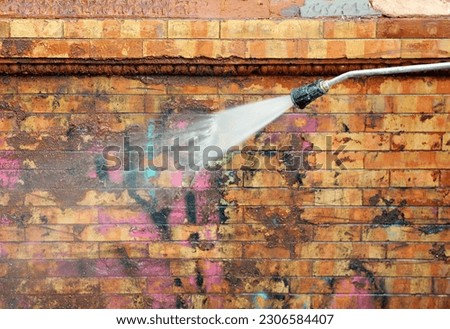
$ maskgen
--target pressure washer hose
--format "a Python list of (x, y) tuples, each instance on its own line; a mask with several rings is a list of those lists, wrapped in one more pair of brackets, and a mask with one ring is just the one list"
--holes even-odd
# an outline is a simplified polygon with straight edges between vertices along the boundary
[(450, 69), (450, 62), (441, 62), (443, 63), (425, 64), (415, 65), (385, 68), (371, 69), (350, 71), (329, 80), (320, 80), (302, 87), (291, 90), (291, 98), (294, 104), (303, 109), (314, 100), (327, 93), (331, 87), (348, 79), (353, 78), (357, 78), (371, 76), (386, 75), (399, 74), (430, 71)]

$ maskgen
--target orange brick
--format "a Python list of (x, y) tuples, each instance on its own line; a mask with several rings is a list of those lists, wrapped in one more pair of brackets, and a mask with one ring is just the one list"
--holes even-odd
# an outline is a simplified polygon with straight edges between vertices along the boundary
[(315, 38), (322, 38), (322, 29), (321, 22), (317, 20), (309, 20), (305, 19), (301, 20), (295, 19), (286, 19), (282, 20), (230, 20), (222, 21), (220, 34), (222, 39), (292, 39)]
[(184, 39), (175, 39), (171, 40), (148, 40), (144, 41), (144, 57), (158, 57), (162, 56), (190, 58), (200, 57), (217, 58), (223, 57), (223, 58), (235, 56), (240, 57), (245, 57), (246, 50), (246, 46), (245, 42), (225, 40), (206, 40)]
[(427, 40), (403, 39), (402, 42), (401, 58), (448, 58), (450, 54), (450, 40), (446, 39)]
[(168, 20), (168, 37), (181, 39), (188, 38), (186, 39), (197, 38), (218, 39), (220, 30), (219, 21), (197, 20)]
[(14, 117), (13, 116), (9, 118), (5, 115), (4, 114), (0, 116), (0, 131), (9, 132), (15, 130), (16, 126), (16, 121)]
[(72, 243), (65, 242), (53, 243), (47, 243), (43, 242), (41, 243), (31, 243), (9, 244), (3, 244), (3, 251), (7, 258), (14, 259), (59, 259), (94, 258), (98, 258), (98, 243), (84, 243), (80, 242)]
[(63, 37), (63, 21), (54, 19), (50, 20), (34, 19), (17, 19), (10, 21), (10, 36), (17, 38), (59, 38)]
[(148, 250), (148, 242), (103, 242), (99, 243), (98, 252), (98, 257), (101, 258), (148, 258), (149, 255)]
[(365, 208), (351, 207), (334, 207), (330, 205), (329, 207), (307, 207), (302, 209), (302, 217), (306, 220), (315, 224), (325, 224), (348, 223), (368, 223), (378, 214), (379, 210), (377, 208), (363, 207)]
[(379, 150), (389, 150), (390, 144), (390, 134), (356, 133), (338, 133), (333, 135), (321, 134), (307, 134), (301, 135), (305, 140), (312, 143), (317, 148), (321, 150), (334, 150), (343, 149), (347, 151), (364, 150), (370, 151)]
[[(362, 58), (400, 58), (401, 52), (401, 40), (393, 39), (388, 39), (384, 40), (365, 40), (364, 45), (364, 54), (359, 55)], [(347, 41), (347, 45), (352, 43), (354, 41)]]
[(0, 21), (0, 36), (1, 38), (5, 38), (10, 36), (10, 25), (9, 21)]
[(290, 281), (290, 292), (294, 294), (315, 294), (332, 293), (333, 291), (332, 287), (329, 282), (324, 278), (311, 278), (305, 277), (307, 278), (292, 278)]
[[(124, 113), (144, 113), (144, 95), (112, 95), (108, 97), (95, 100), (95, 109), (97, 112)], [(82, 111), (77, 111), (78, 113)]]
[(432, 280), (429, 278), (385, 278), (384, 280), (386, 292), (390, 294), (428, 294), (432, 289)]
[(390, 186), (397, 187), (439, 187), (439, 171), (423, 170), (392, 170), (390, 175)]
[(244, 252), (244, 258), (270, 258), (268, 259), (275, 258), (279, 259), (286, 258), (290, 258), (290, 252), (289, 248), (281, 247), (270, 247), (266, 245), (268, 244), (262, 243), (254, 243), (250, 244), (244, 245), (243, 254)]
[(448, 309), (450, 305), (449, 301), (447, 296), (441, 297), (443, 296), (393, 296), (388, 298), (387, 308), (397, 309), (401, 308), (404, 309)]
[(69, 38), (83, 38), (92, 39), (101, 38), (103, 35), (103, 21), (96, 19), (78, 19), (76, 20), (68, 20), (64, 21), (64, 37)]
[(324, 38), (340, 38), (359, 39), (374, 38), (376, 33), (376, 20), (347, 21), (325, 20), (324, 23)]
[(361, 226), (351, 225), (343, 225), (333, 225), (319, 226), (315, 227), (314, 234), (314, 241), (322, 241), (326, 242), (331, 241), (360, 241), (361, 230)]
[(217, 235), (221, 241), (265, 241), (266, 235), (271, 233), (269, 229), (262, 225), (226, 225), (218, 227)]
[(450, 294), (450, 279), (446, 278), (440, 279), (442, 278), (433, 278), (433, 291), (437, 294), (447, 295)]
[(392, 136), (391, 145), (391, 149), (395, 151), (410, 150), (441, 150), (441, 134), (423, 134), (417, 133), (413, 134), (409, 133), (399, 133)]
[(420, 231), (420, 227), (408, 227), (391, 226), (387, 227), (377, 227), (367, 228), (363, 229), (362, 234), (362, 241), (396, 241), (403, 242), (401, 241), (410, 242), (432, 242), (447, 241), (450, 236), (450, 232), (446, 230), (432, 234), (426, 234)]
[(25, 230), (27, 241), (74, 241), (73, 227), (69, 225), (29, 225)]
[(305, 173), (306, 177), (302, 179), (303, 185), (301, 186), (310, 187), (341, 187), (339, 188), (348, 187), (385, 187), (389, 186), (389, 175), (388, 171), (381, 171), (341, 170), (334, 171), (328, 170), (320, 170), (318, 171), (309, 171)]
[(168, 33), (167, 23), (163, 21), (159, 20), (142, 20), (139, 22), (140, 28), (140, 37), (143, 38), (163, 38), (167, 37)]
[(280, 187), (289, 185), (282, 173), (275, 171), (258, 171), (254, 172), (244, 172), (244, 187)]
[(322, 97), (310, 104), (307, 108), (312, 110), (316, 113), (326, 114), (331, 113), (367, 113), (369, 107), (371, 102), (370, 101), (376, 97), (372, 96), (371, 100), (368, 96), (354, 95), (327, 95), (326, 97)]
[(322, 189), (316, 190), (315, 199), (315, 205), (323, 206), (324, 205), (333, 205), (337, 206), (354, 205), (361, 205), (361, 200), (362, 194), (360, 190), (354, 189), (340, 189), (342, 190), (334, 189)]
[(405, 151), (401, 152), (392, 152), (384, 153), (378, 152), (368, 153), (364, 160), (364, 167), (368, 169), (444, 169), (448, 168), (450, 160), (448, 156), (448, 152), (430, 152), (422, 151), (410, 152)]
[(450, 170), (443, 170), (442, 172), (441, 170), (440, 182), (440, 186), (443, 187), (450, 187)]
[(404, 95), (400, 96), (392, 96), (392, 112), (397, 113), (438, 113), (443, 112), (446, 102), (445, 97), (441, 96), (430, 96), (422, 95), (418, 96), (412, 95)]
[(22, 281), (20, 285), (16, 287), (16, 293), (21, 294), (27, 294), (32, 295), (49, 293), (47, 292), (50, 291), (54, 294), (80, 294), (82, 295), (96, 293), (99, 289), (99, 283), (97, 279), (89, 278), (49, 278), (45, 279), (26, 280)]
[(441, 91), (439, 85), (443, 83), (442, 78), (422, 77), (424, 78), (392, 77), (372, 77), (367, 80), (367, 94), (385, 94), (390, 95), (417, 94), (421, 95), (423, 94), (427, 96), (431, 94), (437, 94)]
[(365, 130), (365, 124), (363, 116), (359, 116), (344, 114), (339, 114), (335, 115), (317, 115), (317, 122), (318, 124), (316, 132), (342, 132), (349, 131), (353, 133), (356, 132), (361, 132)]
[(320, 40), (310, 39), (308, 40), (301, 40), (299, 43), (299, 54), (301, 58), (314, 59), (339, 58), (346, 58), (346, 45), (344, 41), (328, 40)]
[(377, 37), (384, 38), (449, 38), (450, 24), (447, 19), (432, 18), (434, 19), (420, 18), (387, 18), (377, 20)]
[(319, 259), (337, 259), (360, 258), (385, 258), (385, 246), (382, 244), (354, 243), (346, 242), (326, 243), (306, 242), (305, 243), (297, 244), (295, 250), (297, 257)]
[(374, 275), (381, 276), (404, 277), (406, 272), (409, 277), (446, 277), (448, 274), (448, 265), (443, 262), (438, 262), (427, 260), (403, 261), (392, 262), (392, 260), (387, 261), (377, 262), (367, 262), (363, 264), (368, 270), (374, 272)]
[(272, 276), (276, 275), (281, 276), (310, 276), (312, 273), (312, 261), (296, 260), (286, 260), (266, 259), (263, 261), (256, 261), (255, 268), (260, 272), (262, 276)]
[(86, 192), (84, 198), (78, 202), (78, 205), (83, 206), (127, 206), (135, 204), (135, 201), (129, 195), (127, 191), (113, 193), (91, 190)]
[(387, 258), (396, 259), (435, 259), (435, 257), (432, 253), (433, 248), (433, 244), (403, 243), (398, 244), (392, 244), (388, 245), (387, 250)]
[(443, 135), (442, 142), (443, 140), (442, 146), (443, 144), (442, 149), (446, 151), (450, 151), (450, 133), (446, 133)]
[(141, 40), (132, 39), (114, 40), (97, 40), (93, 39), (95, 40), (90, 40), (90, 47), (91, 57), (96, 58), (141, 58), (143, 54), (143, 45)]
[(13, 226), (2, 226), (2, 228), (0, 231), (0, 241), (3, 242), (17, 242), (24, 241), (25, 239), (25, 234), (24, 229), (19, 227)]
[(314, 261), (313, 268), (313, 275), (316, 276), (347, 276), (355, 274), (349, 267), (349, 260), (321, 260), (323, 259)]
[(379, 190), (365, 189), (363, 192), (363, 204), (366, 205), (373, 204), (373, 200), (374, 196), (379, 196), (385, 200), (390, 200), (394, 201), (394, 205), (399, 204), (403, 200), (405, 200), (409, 206), (434, 206), (445, 205), (445, 204), (449, 198), (445, 189), (440, 189), (428, 188), (430, 189), (420, 188), (398, 189), (390, 188), (392, 189)]
[(312, 204), (314, 199), (314, 193), (310, 191), (296, 191), (279, 188), (275, 189), (230, 189), (226, 192), (225, 199), (226, 201), (231, 202), (235, 201), (242, 205), (293, 205)]
[(38, 224), (47, 223), (52, 225), (73, 224), (88, 224), (97, 222), (98, 210), (95, 208), (66, 208), (62, 209), (54, 207), (41, 207), (37, 208), (32, 208), (32, 216), (31, 220), (33, 224)]
[(220, 259), (221, 258), (237, 258), (242, 256), (242, 244), (233, 242), (221, 243), (206, 243), (209, 245), (202, 250), (200, 247), (196, 248), (193, 247), (187, 243), (175, 243), (153, 242), (149, 244), (149, 252), (150, 258), (184, 258), (188, 259), (197, 258)]
[(167, 90), (168, 94), (183, 95), (189, 94), (198, 95), (216, 95), (218, 92), (218, 84), (219, 82), (215, 79), (207, 79), (201, 78), (191, 77), (188, 79), (184, 79), (180, 78), (174, 83), (167, 86)]
[(269, 8), (269, 2), (266, 0), (261, 1), (261, 0), (236, 1), (234, 0), (222, 0), (213, 3), (220, 4), (220, 12), (218, 8), (215, 10), (215, 7), (209, 8), (210, 12), (208, 15), (209, 18), (211, 14), (219, 15), (219, 17), (224, 18), (241, 18), (245, 19), (254, 18), (268, 18), (270, 13)]
[(85, 58), (89, 56), (90, 52), (89, 44), (87, 41), (83, 41), (61, 40), (37, 40), (34, 44), (34, 46), (32, 50), (31, 57), (35, 57), (40, 58), (40, 57), (57, 58)]
[(296, 40), (273, 40), (269, 42), (265, 40), (253, 40), (247, 42), (248, 51), (245, 57), (248, 58), (265, 58), (263, 59), (271, 58), (275, 59), (282, 58), (293, 58), (297, 57), (298, 53), (298, 44)]
[(147, 284), (147, 280), (143, 278), (103, 278), (100, 281), (100, 288), (101, 292), (105, 293), (124, 294), (133, 294), (137, 293), (137, 294), (145, 292)]
[[(108, 91), (108, 93), (119, 94), (132, 95), (136, 94), (153, 95), (163, 95), (167, 93), (166, 88), (165, 82), (157, 79), (147, 78), (149, 79), (143, 78), (139, 79), (127, 77), (114, 76), (109, 78), (107, 84), (111, 91)], [(113, 97), (116, 95), (110, 95)]]

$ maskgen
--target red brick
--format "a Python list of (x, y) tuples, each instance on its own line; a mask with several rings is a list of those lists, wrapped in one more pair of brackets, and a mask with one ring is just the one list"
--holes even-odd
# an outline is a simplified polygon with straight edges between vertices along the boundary
[(98, 258), (103, 258), (149, 258), (148, 246), (148, 242), (103, 242), (99, 244)]
[(272, 276), (276, 275), (281, 276), (310, 276), (312, 273), (312, 262), (303, 260), (291, 260), (265, 259), (262, 261), (256, 261), (255, 268), (264, 276)]
[(435, 256), (432, 254), (433, 246), (432, 244), (402, 243), (397, 244), (390, 244), (387, 249), (387, 258), (394, 259), (435, 259)]
[(325, 260), (319, 259), (321, 260), (315, 260), (313, 266), (313, 275), (318, 277), (323, 276), (327, 277), (332, 276), (347, 276), (355, 274), (349, 267), (349, 260)]
[(373, 272), (377, 276), (400, 277), (404, 277), (406, 272), (410, 278), (416, 277), (446, 277), (449, 273), (448, 265), (443, 262), (438, 262), (426, 260), (401, 261), (393, 262), (391, 260), (387, 261), (375, 262), (373, 261), (364, 263), (365, 268)]
[(318, 171), (309, 171), (305, 173), (306, 177), (302, 179), (302, 186), (307, 187), (334, 187), (339, 186), (340, 188), (349, 187), (385, 187), (389, 186), (389, 175), (388, 171), (380, 171), (342, 170), (333, 171), (331, 170), (320, 170)]
[(450, 170), (443, 170), (442, 172), (441, 170), (440, 182), (440, 186), (443, 187), (450, 187)]
[(414, 115), (406, 115), (388, 114), (381, 116), (377, 115), (373, 116), (368, 116), (366, 122), (367, 131), (392, 132), (446, 132), (450, 127), (450, 116), (446, 114)]
[(419, 78), (399, 77), (372, 77), (366, 80), (367, 91), (366, 89), (367, 94), (399, 95), (410, 94), (426, 95), (426, 96), (445, 92), (440, 88), (449, 83), (441, 78), (425, 77), (418, 79)]
[(146, 289), (146, 279), (142, 278), (103, 278), (100, 282), (100, 288), (101, 292), (106, 293), (120, 294), (133, 293), (138, 293), (136, 294), (143, 293)]
[(98, 243), (86, 243), (80, 242), (72, 243), (66, 242), (52, 243), (38, 242), (36, 243), (4, 244), (2, 248), (5, 256), (10, 259), (63, 259), (86, 258), (98, 258)]
[(447, 296), (442, 297), (428, 296), (393, 296), (388, 299), (387, 308), (400, 309), (398, 308), (407, 309), (448, 309), (450, 306), (449, 300)]
[(332, 293), (333, 290), (326, 278), (311, 278), (308, 277), (304, 278), (294, 278), (290, 280), (290, 292), (294, 294), (317, 294)]
[(220, 17), (223, 18), (265, 18), (269, 17), (269, 0), (251, 0), (247, 1), (239, 0), (221, 0), (215, 2), (220, 3)]
[(359, 151), (363, 150), (366, 151), (389, 150), (390, 146), (390, 134), (358, 133), (337, 133), (335, 134), (307, 134), (301, 135), (305, 140), (312, 143), (317, 148), (321, 150), (325, 150), (331, 146), (331, 150), (345, 149), (345, 151)]
[(446, 278), (433, 278), (433, 291), (437, 294), (443, 295), (447, 295), (450, 294), (450, 279)]
[(153, 242), (149, 244), (149, 252), (150, 258), (160, 258), (162, 257), (171, 259), (176, 258), (184, 258), (188, 259), (197, 258), (218, 259), (223, 258), (238, 258), (242, 256), (242, 244), (233, 242), (223, 243), (208, 243), (208, 247), (202, 250), (200, 247), (196, 248), (192, 247), (189, 243), (175, 243)]
[(0, 231), (0, 241), (3, 242), (17, 242), (24, 241), (25, 239), (25, 232), (23, 228), (21, 228), (14, 226), (2, 226), (2, 228)]

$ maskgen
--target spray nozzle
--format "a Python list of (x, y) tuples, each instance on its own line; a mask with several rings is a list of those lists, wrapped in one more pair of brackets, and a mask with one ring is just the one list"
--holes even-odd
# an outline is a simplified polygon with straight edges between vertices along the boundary
[(294, 104), (301, 109), (303, 109), (309, 104), (316, 99), (325, 94), (326, 94), (329, 88), (325, 80), (319, 80), (315, 82), (292, 90), (291, 93), (291, 98)]

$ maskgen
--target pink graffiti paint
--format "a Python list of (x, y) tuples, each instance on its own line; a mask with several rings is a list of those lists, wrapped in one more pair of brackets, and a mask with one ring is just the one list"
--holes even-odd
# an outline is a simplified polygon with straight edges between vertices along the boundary
[(143, 212), (136, 212), (134, 215), (126, 217), (121, 217), (123, 216), (117, 217), (107, 209), (101, 208), (99, 209), (98, 210), (98, 219), (100, 224), (115, 224), (119, 223), (140, 224), (146, 224), (150, 222), (149, 215)]
[(182, 187), (183, 179), (183, 172), (181, 171), (177, 171), (173, 173), (172, 172), (171, 179), (171, 183), (173, 187)]
[(19, 180), (20, 172), (20, 162), (16, 159), (0, 158), (0, 187), (7, 189), (13, 189), (16, 185)]
[(0, 225), (6, 225), (4, 226), (10, 225), (14, 222), (5, 216), (1, 216), (0, 219)]
[(123, 182), (123, 172), (120, 170), (113, 170), (115, 171), (110, 171), (108, 172), (108, 176), (110, 181), (116, 184), (119, 184)]
[(351, 298), (351, 305), (347, 305), (347, 307), (362, 309), (370, 309), (375, 308), (375, 304), (370, 290), (370, 283), (367, 278), (358, 276), (349, 279), (343, 280), (339, 282), (335, 289), (343, 293), (340, 295), (336, 295), (332, 302), (330, 306), (332, 308), (338, 308), (342, 307), (342, 303), (338, 300), (339, 296), (346, 296)]
[(205, 170), (202, 170), (197, 173), (194, 179), (193, 183), (192, 188), (197, 191), (202, 191), (208, 189), (211, 185), (210, 181), (211, 177), (209, 172)]
[(97, 178), (97, 174), (95, 170), (91, 170), (87, 173), (87, 177), (93, 179)]
[(188, 126), (188, 122), (186, 121), (179, 121), (175, 124), (175, 128), (178, 129), (184, 129)]
[(186, 216), (186, 211), (184, 198), (180, 198), (174, 202), (171, 213), (168, 217), (168, 222), (170, 225), (183, 224), (185, 220)]

